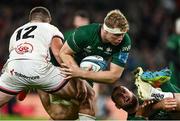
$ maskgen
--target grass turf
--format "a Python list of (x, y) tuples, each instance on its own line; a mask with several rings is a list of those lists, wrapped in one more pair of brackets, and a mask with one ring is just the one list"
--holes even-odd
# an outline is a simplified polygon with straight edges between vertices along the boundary
[(0, 120), (14, 120), (12, 121), (17, 120), (15, 121), (24, 120), (37, 120), (35, 121), (40, 120), (49, 120), (45, 118), (33, 117), (25, 117), (14, 115), (0, 115)]

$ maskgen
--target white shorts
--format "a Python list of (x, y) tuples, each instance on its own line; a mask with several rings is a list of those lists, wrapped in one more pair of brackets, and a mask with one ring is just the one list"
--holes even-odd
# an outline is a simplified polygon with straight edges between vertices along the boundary
[(50, 63), (40, 61), (30, 60), (14, 60), (5, 64), (4, 68), (3, 69), (3, 73), (0, 78), (0, 91), (2, 91), (9, 94), (15, 95), (19, 93), (21, 91), (26, 88), (34, 88), (41, 89), (47, 92), (51, 93), (56, 91), (62, 88), (68, 81), (65, 80), (63, 76), (60, 72), (59, 67), (56, 67)]

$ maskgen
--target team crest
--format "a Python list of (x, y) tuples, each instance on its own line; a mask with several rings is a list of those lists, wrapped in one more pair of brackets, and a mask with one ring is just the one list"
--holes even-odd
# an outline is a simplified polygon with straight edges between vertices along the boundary
[(108, 52), (112, 52), (112, 49), (108, 47), (106, 50)]
[(88, 47), (84, 48), (84, 52), (85, 51), (88, 53), (90, 53), (92, 48), (91, 46), (86, 46)]

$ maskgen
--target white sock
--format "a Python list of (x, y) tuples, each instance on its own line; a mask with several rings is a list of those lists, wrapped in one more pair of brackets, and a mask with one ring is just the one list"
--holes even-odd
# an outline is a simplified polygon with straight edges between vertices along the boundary
[(88, 114), (79, 113), (79, 121), (95, 121), (96, 118), (94, 116), (86, 115)]
[(174, 97), (173, 93), (169, 92), (163, 92), (155, 88), (152, 88), (151, 91), (151, 97), (154, 99), (158, 100), (162, 100), (162, 99), (170, 97), (170, 98), (174, 98)]

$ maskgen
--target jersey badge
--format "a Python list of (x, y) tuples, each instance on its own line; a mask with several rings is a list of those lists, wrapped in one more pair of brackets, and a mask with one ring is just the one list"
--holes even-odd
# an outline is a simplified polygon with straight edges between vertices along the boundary
[(119, 55), (119, 59), (121, 63), (126, 63), (128, 58), (129, 53), (125, 52), (121, 52)]
[(15, 50), (18, 54), (31, 53), (32, 53), (33, 49), (33, 48), (32, 44), (25, 42), (26, 43), (22, 43), (18, 45), (15, 49)]

